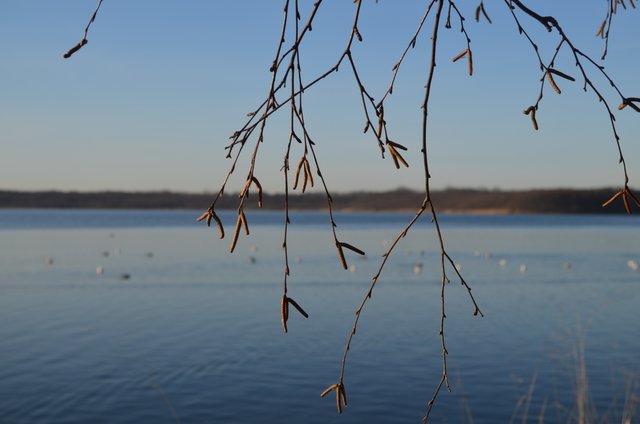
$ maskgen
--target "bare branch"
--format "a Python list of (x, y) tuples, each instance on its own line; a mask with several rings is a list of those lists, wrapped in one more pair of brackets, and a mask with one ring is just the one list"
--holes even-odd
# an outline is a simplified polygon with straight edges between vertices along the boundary
[(65, 59), (69, 58), (78, 51), (85, 45), (88, 43), (88, 33), (92, 24), (93, 24), (96, 18), (98, 12), (104, 0), (99, 0), (99, 1), (88, 23), (85, 28), (83, 37), (76, 45), (66, 52), (63, 56)]

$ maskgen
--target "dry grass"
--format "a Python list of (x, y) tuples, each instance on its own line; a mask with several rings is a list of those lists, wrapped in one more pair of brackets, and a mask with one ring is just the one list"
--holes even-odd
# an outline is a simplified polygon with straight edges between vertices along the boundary
[(574, 401), (572, 405), (567, 405), (558, 400), (552, 402), (551, 406), (558, 412), (554, 419), (549, 419), (549, 395), (544, 395), (543, 402), (538, 410), (532, 410), (531, 405), (536, 396), (537, 370), (533, 375), (527, 391), (517, 400), (510, 424), (535, 422), (542, 424), (549, 422), (564, 422), (568, 424), (612, 424), (617, 423), (628, 424), (637, 423), (639, 418), (638, 411), (640, 404), (639, 381), (637, 376), (627, 375), (621, 405), (618, 399), (620, 394), (614, 394), (611, 404), (599, 413), (592, 399), (585, 350), (585, 337), (580, 333), (572, 349), (571, 356), (574, 377), (573, 382), (573, 395)]

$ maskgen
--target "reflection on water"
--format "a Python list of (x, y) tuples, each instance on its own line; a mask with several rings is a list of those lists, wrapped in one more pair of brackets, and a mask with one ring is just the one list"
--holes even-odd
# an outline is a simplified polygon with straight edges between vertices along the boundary
[[(182, 423), (222, 423), (289, 422), (294, 423), (419, 422), (440, 374), (438, 257), (434, 237), (427, 222), (402, 241), (363, 314), (352, 348), (346, 379), (350, 407), (338, 418), (332, 399), (319, 399), (319, 393), (338, 378), (342, 351), (356, 307), (365, 292), (385, 246), (399, 226), (385, 224), (380, 215), (346, 214), (338, 218), (340, 237), (366, 250), (367, 257), (348, 256), (353, 271), (342, 271), (322, 213), (295, 219), (290, 241), (292, 273), (289, 292), (310, 314), (308, 321), (294, 313), (289, 320), (289, 334), (282, 334), (279, 313), (283, 265), (279, 213), (249, 217), (253, 235), (240, 238), (235, 255), (228, 255), (228, 240), (219, 241), (213, 230), (175, 226), (196, 214), (181, 212), (144, 212), (148, 222), (165, 222), (147, 228), (122, 222), (138, 222), (140, 212), (100, 212), (99, 225), (92, 225), (96, 212), (66, 211), (45, 225), (27, 226), (23, 221), (41, 222), (39, 212), (22, 212), (23, 225), (1, 212), (0, 252), (0, 423), (175, 423), (174, 412)], [(533, 420), (545, 401), (547, 422), (566, 422), (575, 405), (575, 344), (583, 339), (592, 401), (600, 416), (609, 413), (610, 422), (620, 422), (626, 382), (639, 374), (640, 274), (627, 265), (640, 257), (639, 220), (621, 221), (619, 217), (544, 217), (514, 218), (447, 217), (443, 221), (449, 250), (470, 283), (486, 317), (476, 319), (464, 289), (454, 281), (448, 286), (447, 336), (452, 393), (442, 393), (434, 411), (433, 422), (465, 423), (469, 414), (475, 423), (508, 422), (536, 376), (530, 411)], [(392, 215), (401, 224), (407, 215)]]

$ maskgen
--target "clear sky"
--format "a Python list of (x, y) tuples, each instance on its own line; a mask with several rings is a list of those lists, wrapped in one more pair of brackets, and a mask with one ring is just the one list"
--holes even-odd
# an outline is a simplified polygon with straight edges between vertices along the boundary
[[(176, 190), (197, 192), (217, 190), (230, 165), (223, 149), (231, 133), (243, 125), (246, 114), (262, 101), (266, 93), (281, 20), (283, 2), (267, 0), (134, 1), (106, 0), (89, 35), (89, 44), (68, 61), (61, 55), (79, 41), (96, 2), (87, 0), (0, 0), (0, 189), (119, 190)], [(450, 62), (466, 45), (457, 27), (442, 32), (432, 105), (430, 143), (433, 186), (503, 188), (620, 186), (622, 179), (608, 117), (591, 92), (583, 93), (581, 77), (565, 49), (556, 67), (578, 78), (577, 82), (560, 81), (562, 95), (547, 90), (538, 115), (541, 130), (536, 133), (522, 111), (536, 100), (541, 75), (531, 48), (517, 31), (503, 1), (484, 1), (494, 24), (472, 20), (477, 1), (458, 1), (472, 40), (475, 74), (469, 79), (465, 62)], [(400, 80), (386, 108), (392, 139), (411, 148), (406, 157), (412, 167), (396, 171), (390, 160), (382, 161), (372, 134), (362, 134), (364, 120), (356, 86), (347, 66), (305, 94), (308, 124), (318, 146), (320, 163), (332, 191), (422, 188), (419, 151), (421, 106), (429, 47), (430, 29), (421, 37), (400, 74)], [(360, 64), (363, 78), (375, 97), (387, 89), (392, 67), (417, 26), (425, 1), (365, 0), (360, 27), (365, 42), (356, 44), (353, 53)], [(349, 34), (354, 4), (350, 0), (325, 0), (301, 58), (308, 79), (335, 63)], [(615, 15), (606, 67), (625, 95), (639, 97), (640, 44), (638, 32), (640, 8)], [(594, 36), (607, 9), (605, 0), (528, 1), (544, 14), (554, 14), (578, 46), (598, 59), (604, 44)], [(268, 192), (282, 191), (282, 158), (286, 143), (285, 119), (276, 119), (268, 130), (255, 172)], [(640, 187), (640, 114), (627, 109), (616, 114), (633, 186)], [(538, 24), (523, 16), (522, 21), (541, 42), (544, 58), (550, 57), (557, 38), (539, 29)], [(237, 191), (246, 175), (247, 160), (242, 160), (229, 188)], [(620, 102), (616, 95), (597, 79), (614, 108)], [(308, 12), (311, 0), (302, 0)]]

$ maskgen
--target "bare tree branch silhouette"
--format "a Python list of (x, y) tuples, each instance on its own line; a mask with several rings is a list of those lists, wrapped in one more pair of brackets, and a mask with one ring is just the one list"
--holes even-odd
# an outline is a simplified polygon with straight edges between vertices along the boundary
[[(257, 193), (258, 207), (262, 207), (262, 187), (255, 173), (255, 165), (265, 138), (265, 129), (270, 119), (287, 104), (289, 108), (289, 133), (283, 157), (284, 213), (283, 241), (284, 263), (281, 317), (284, 332), (288, 331), (289, 305), (306, 318), (308, 314), (289, 294), (288, 279), (290, 272), (288, 238), (290, 222), (289, 192), (299, 189), (303, 193), (315, 185), (314, 174), (319, 180), (326, 198), (329, 224), (339, 261), (344, 269), (348, 268), (345, 250), (362, 255), (363, 251), (339, 237), (334, 213), (333, 198), (321, 169), (317, 153), (318, 146), (305, 119), (304, 96), (309, 90), (340, 70), (341, 65), (346, 65), (357, 89), (365, 122), (364, 132), (373, 136), (384, 160), (387, 152), (395, 168), (410, 166), (401, 153), (408, 151), (407, 147), (391, 139), (385, 114), (385, 102), (392, 94), (403, 64), (421, 36), (427, 36), (425, 26), (431, 25), (429, 54), (421, 113), (420, 149), (424, 174), (424, 197), (414, 216), (397, 235), (386, 251), (355, 313), (355, 317), (345, 345), (337, 382), (329, 386), (320, 396), (335, 392), (337, 409), (340, 414), (347, 405), (345, 374), (349, 354), (362, 314), (376, 287), (389, 260), (402, 240), (424, 215), (430, 216), (439, 244), (440, 316), (439, 335), (441, 343), (442, 372), (431, 398), (427, 403), (423, 421), (427, 422), (441, 389), (451, 390), (447, 365), (448, 350), (445, 336), (446, 292), (451, 271), (468, 293), (472, 315), (484, 316), (470, 286), (457, 268), (447, 249), (436, 206), (431, 195), (429, 114), (431, 109), (431, 94), (436, 76), (436, 65), (439, 58), (439, 36), (442, 29), (458, 28), (463, 36), (465, 48), (451, 59), (455, 62), (466, 58), (469, 76), (473, 76), (473, 59), (471, 37), (465, 24), (465, 16), (454, 0), (425, 0), (424, 11), (413, 34), (394, 65), (388, 86), (376, 100), (372, 90), (364, 84), (355, 54), (356, 43), (365, 42), (359, 26), (364, 0), (354, 0), (353, 20), (344, 49), (334, 64), (312, 78), (305, 81), (300, 53), (305, 47), (305, 40), (315, 24), (324, 0), (316, 0), (304, 20), (301, 14), (299, 0), (284, 0), (283, 14), (279, 38), (270, 71), (272, 75), (266, 97), (249, 115), (244, 125), (233, 133), (225, 149), (231, 165), (210, 205), (198, 219), (210, 225), (213, 219), (222, 239), (226, 234), (215, 209), (247, 145), (253, 146), (246, 179), (238, 201), (238, 215), (229, 250), (234, 251), (242, 230), (249, 236), (249, 225), (244, 207), (252, 189)], [(584, 91), (591, 91), (602, 105), (609, 120), (623, 175), (622, 187), (603, 206), (621, 199), (628, 214), (632, 211), (632, 202), (640, 208), (640, 199), (630, 188), (626, 162), (611, 103), (605, 95), (605, 87), (597, 87), (593, 74), (604, 77), (613, 93), (620, 98), (619, 110), (628, 109), (640, 112), (640, 98), (626, 96), (600, 63), (575, 45), (556, 18), (539, 14), (520, 0), (504, 0), (491, 3), (492, 7), (507, 7), (518, 32), (530, 45), (540, 68), (540, 88), (535, 102), (523, 111), (531, 119), (534, 130), (540, 128), (537, 116), (545, 91), (550, 86), (558, 95), (562, 92), (559, 83), (575, 83), (577, 79), (564, 70), (556, 69), (556, 59), (564, 52), (573, 60)], [(607, 56), (611, 31), (618, 6), (628, 9), (624, 0), (606, 0), (606, 15), (595, 35), (605, 41), (601, 61)], [(63, 56), (69, 58), (86, 44), (88, 33), (104, 1), (100, 0), (86, 27), (82, 40)], [(481, 0), (475, 9), (475, 21), (492, 24), (489, 12)], [(536, 40), (529, 28), (529, 24), (542, 25), (552, 39)], [(291, 156), (296, 145), (300, 145), (302, 152), (294, 171), (291, 185)], [(546, 60), (538, 47), (542, 43), (556, 46), (551, 57)], [(628, 0), (631, 8), (637, 8), (633, 0)], [(294, 40), (287, 45), (286, 39)]]

